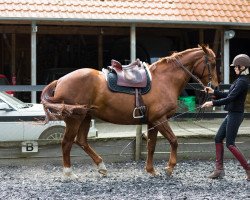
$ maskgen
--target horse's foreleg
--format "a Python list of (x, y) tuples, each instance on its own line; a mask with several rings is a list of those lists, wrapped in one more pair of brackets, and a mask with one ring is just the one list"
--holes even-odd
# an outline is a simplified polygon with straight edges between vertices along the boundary
[(107, 175), (107, 170), (104, 164), (102, 159), (91, 147), (88, 143), (87, 137), (89, 131), (91, 118), (88, 115), (82, 122), (79, 129), (77, 136), (75, 140), (75, 143), (81, 147), (92, 159), (97, 166), (98, 170), (99, 173), (103, 175)]
[(151, 130), (149, 129), (153, 127), (150, 125), (148, 125), (148, 129), (151, 131), (148, 132), (147, 147), (147, 151), (148, 151), (146, 163), (146, 171), (149, 173), (154, 176), (158, 174), (157, 173), (154, 168), (153, 163), (153, 157), (155, 149), (157, 138), (157, 136), (158, 130), (155, 128)]
[(65, 119), (66, 127), (64, 135), (62, 142), (62, 147), (63, 161), (63, 165), (64, 169), (63, 170), (64, 176), (72, 179), (76, 179), (77, 177), (72, 171), (70, 157), (70, 153), (74, 140), (75, 136), (76, 136), (80, 125), (80, 121), (76, 119), (67, 119), (66, 121)]
[(170, 154), (169, 161), (166, 167), (166, 171), (168, 175), (171, 175), (175, 166), (177, 162), (177, 149), (178, 145), (177, 138), (174, 134), (168, 123), (169, 122), (165, 122), (157, 126), (157, 127), (162, 135), (169, 141), (171, 149)]

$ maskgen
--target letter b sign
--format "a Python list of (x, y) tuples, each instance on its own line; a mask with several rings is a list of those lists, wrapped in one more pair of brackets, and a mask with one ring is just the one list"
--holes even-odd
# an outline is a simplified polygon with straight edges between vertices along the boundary
[(26, 141), (22, 142), (22, 152), (25, 153), (33, 152), (34, 154), (34, 152), (38, 152), (38, 143), (35, 141)]

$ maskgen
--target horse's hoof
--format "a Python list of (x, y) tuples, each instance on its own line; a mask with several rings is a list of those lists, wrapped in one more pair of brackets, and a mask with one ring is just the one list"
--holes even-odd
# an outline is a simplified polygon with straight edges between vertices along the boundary
[(168, 166), (168, 167), (165, 168), (166, 174), (169, 176), (171, 176), (173, 172), (173, 168), (172, 168)]
[(104, 176), (107, 176), (107, 170), (105, 165), (104, 162), (102, 162), (98, 164), (97, 167), (99, 173)]
[(148, 174), (153, 177), (160, 175), (159, 174), (158, 172), (153, 169), (149, 170), (145, 169)]
[(64, 178), (67, 179), (75, 180), (78, 179), (78, 176), (74, 174), (71, 167), (69, 168), (64, 168), (63, 171)]
[(152, 171), (154, 172), (149, 172), (149, 174), (153, 177), (159, 176), (159, 173), (156, 171)]

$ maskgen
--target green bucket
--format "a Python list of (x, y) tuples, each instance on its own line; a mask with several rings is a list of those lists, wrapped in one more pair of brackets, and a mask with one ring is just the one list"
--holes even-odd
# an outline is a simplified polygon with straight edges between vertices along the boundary
[(195, 101), (196, 97), (194, 96), (188, 96), (186, 97), (179, 97), (179, 99), (188, 109), (188, 111), (194, 111), (196, 107), (196, 105)]

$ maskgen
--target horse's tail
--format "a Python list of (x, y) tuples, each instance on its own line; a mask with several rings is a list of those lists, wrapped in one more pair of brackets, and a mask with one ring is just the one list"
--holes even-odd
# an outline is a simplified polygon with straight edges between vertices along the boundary
[(42, 104), (49, 103), (54, 103), (54, 100), (55, 102), (53, 95), (54, 97), (54, 91), (56, 87), (57, 83), (57, 80), (56, 80), (52, 82), (43, 89), (41, 96), (41, 102)]
[(54, 102), (55, 103), (56, 103), (54, 97), (54, 91), (56, 87), (57, 83), (57, 80), (56, 80), (52, 82), (43, 89), (41, 96), (41, 102), (43, 105), (45, 113), (45, 122), (47, 123), (51, 120), (55, 120), (58, 118), (56, 118), (53, 110), (51, 109), (50, 109)]
[(45, 87), (42, 92), (41, 97), (41, 102), (43, 105), (45, 113), (45, 122), (47, 123), (51, 120), (63, 120), (67, 117), (71, 116), (72, 117), (76, 117), (80, 116), (84, 118), (89, 109), (86, 105), (73, 105), (65, 104), (64, 102), (54, 98), (54, 91), (57, 85), (57, 80), (55, 80)]

